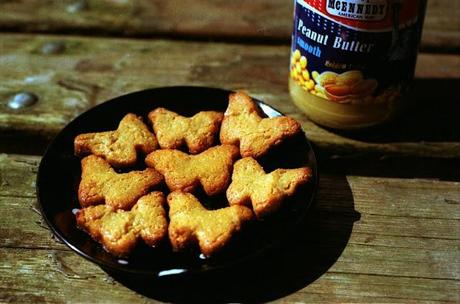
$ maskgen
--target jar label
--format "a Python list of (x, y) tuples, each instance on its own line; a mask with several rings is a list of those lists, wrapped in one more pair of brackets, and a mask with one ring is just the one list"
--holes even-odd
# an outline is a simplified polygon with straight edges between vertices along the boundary
[(290, 75), (303, 89), (315, 95), (336, 103), (370, 104), (394, 101), (407, 86), (413, 77), (420, 34), (421, 16), (424, 9), (422, 1), (418, 0), (295, 0), (294, 25), (292, 39)]

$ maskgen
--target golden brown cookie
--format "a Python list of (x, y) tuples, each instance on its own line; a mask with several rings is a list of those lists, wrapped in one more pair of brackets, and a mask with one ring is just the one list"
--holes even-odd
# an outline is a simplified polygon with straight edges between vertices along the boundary
[(197, 154), (211, 147), (214, 143), (221, 123), (223, 118), (223, 113), (212, 111), (202, 111), (189, 118), (177, 114), (164, 108), (158, 108), (150, 112), (148, 116), (152, 123), (154, 131), (158, 140), (160, 147), (164, 149), (179, 149), (185, 144), (191, 154)]
[(186, 192), (192, 192), (201, 184), (207, 195), (215, 195), (225, 190), (229, 183), (234, 160), (238, 157), (238, 148), (231, 145), (222, 145), (213, 147), (197, 155), (189, 155), (178, 150), (163, 149), (154, 151), (146, 157), (146, 163), (149, 167), (153, 167), (164, 175), (166, 183), (171, 191), (180, 190)]
[(153, 192), (140, 198), (134, 206), (131, 211), (115, 210), (107, 205), (92, 206), (79, 210), (76, 215), (77, 225), (91, 235), (92, 238), (102, 244), (106, 250), (115, 255), (120, 256), (126, 256), (133, 250), (139, 239), (143, 239), (148, 246), (156, 246), (163, 240), (167, 233), (168, 225), (164, 207), (165, 199), (163, 193), (159, 192)]
[(75, 155), (82, 156), (92, 154), (102, 157), (108, 161), (113, 167), (124, 167), (134, 165), (137, 159), (137, 152), (141, 152), (147, 154), (151, 152), (157, 148), (157, 142), (155, 136), (149, 131), (147, 127), (140, 118), (133, 114), (129, 113), (121, 120), (117, 130), (97, 133), (89, 133), (78, 135), (74, 141), (74, 145)]
[(289, 117), (262, 118), (260, 110), (247, 94), (240, 92), (230, 94), (228, 107), (224, 115), (220, 133), (220, 140), (222, 144), (230, 144), (239, 145), (240, 151), (242, 157), (252, 157), (256, 158), (266, 154), (271, 147), (280, 143), (286, 138), (301, 132), (301, 126), (297, 121)]
[(148, 168), (142, 171), (132, 171), (128, 173), (116, 173), (104, 159), (94, 155), (86, 156), (81, 162), (82, 168), (82, 173), (81, 180), (78, 191), (78, 198), (82, 207), (103, 203), (114, 208), (130, 209), (137, 199), (148, 192), (150, 188), (160, 183), (163, 179), (162, 175), (152, 168)]
[(179, 251), (194, 245), (198, 245), (202, 253), (206, 256), (210, 256), (220, 250), (228, 243), (236, 232), (240, 231), (243, 224), (253, 218), (252, 211), (248, 208), (237, 205), (215, 210), (207, 210), (201, 204), (191, 193), (173, 192), (168, 195), (169, 215), (170, 221), (168, 231), (170, 241), (174, 250)]
[(312, 176), (311, 169), (307, 167), (294, 169), (276, 169), (267, 175), (255, 159), (248, 157), (239, 160), (235, 163), (232, 178), (232, 182), (228, 188), (226, 194), (230, 205), (249, 205), (252, 203), (253, 210), (257, 217), (260, 218), (272, 213), (279, 209), (283, 200), (287, 197), (293, 195), (299, 185), (307, 183)]

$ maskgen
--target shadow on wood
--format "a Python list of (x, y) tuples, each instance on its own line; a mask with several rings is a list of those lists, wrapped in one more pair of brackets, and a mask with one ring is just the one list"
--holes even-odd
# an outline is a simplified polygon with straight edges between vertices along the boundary
[(385, 143), (394, 142), (417, 142), (421, 141), (434, 142), (456, 142), (460, 141), (460, 129), (458, 119), (458, 114), (460, 111), (460, 96), (454, 88), (460, 87), (460, 79), (430, 79), (416, 79), (409, 97), (409, 104), (402, 114), (394, 120), (386, 125), (380, 127), (376, 127), (360, 131), (332, 131), (342, 136), (367, 142)]
[(294, 233), (287, 238), (281, 245), (267, 254), (261, 259), (242, 265), (229, 271), (208, 273), (204, 275), (154, 278), (127, 275), (104, 270), (116, 280), (127, 287), (145, 296), (163, 301), (173, 302), (262, 302), (274, 300), (291, 294), (309, 285), (331, 268), (340, 256), (347, 244), (352, 231), (354, 222), (360, 219), (360, 214), (354, 210), (354, 204), (352, 192), (344, 175), (338, 179), (336, 185), (336, 193), (323, 193), (320, 188), (317, 197), (317, 201), (306, 218)]
[(445, 181), (460, 181), (460, 171), (452, 168), (460, 168), (460, 158), (444, 158), (422, 157), (382, 155), (372, 155), (361, 153), (355, 153), (347, 155), (340, 155), (323, 153), (318, 155), (318, 161), (319, 167), (323, 173), (331, 174), (367, 176), (376, 177), (407, 178), (416, 178), (437, 179)]

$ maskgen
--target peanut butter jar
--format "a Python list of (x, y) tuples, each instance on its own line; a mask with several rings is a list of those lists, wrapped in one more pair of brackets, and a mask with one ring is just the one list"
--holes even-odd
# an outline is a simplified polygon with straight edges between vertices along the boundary
[(406, 94), (413, 79), (418, 48), (426, 5), (426, 0), (294, 0), (294, 22), (290, 60), (289, 89), (293, 102), (313, 121), (327, 127), (339, 129), (358, 129), (377, 125), (387, 121), (403, 108)]

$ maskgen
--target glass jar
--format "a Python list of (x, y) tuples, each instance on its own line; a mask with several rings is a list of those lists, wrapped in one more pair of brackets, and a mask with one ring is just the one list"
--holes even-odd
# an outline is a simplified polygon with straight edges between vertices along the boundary
[(394, 116), (405, 102), (404, 96), (413, 79), (418, 48), (426, 5), (426, 0), (294, 0), (294, 21), (290, 65), (289, 88), (293, 101), (309, 118), (317, 123), (328, 127), (340, 129), (354, 129), (368, 127), (382, 123)]

